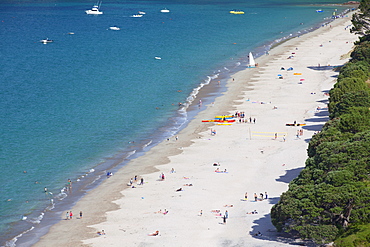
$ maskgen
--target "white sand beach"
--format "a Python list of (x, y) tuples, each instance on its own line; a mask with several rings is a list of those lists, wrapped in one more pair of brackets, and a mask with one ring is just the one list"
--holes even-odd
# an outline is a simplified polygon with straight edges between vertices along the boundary
[[(255, 68), (248, 68), (235, 74), (228, 82), (228, 90), (211, 105), (201, 107), (206, 108), (175, 137), (156, 146), (143, 156), (136, 159), (104, 182), (97, 188), (91, 191), (71, 209), (76, 215), (83, 210), (83, 219), (64, 220), (65, 214), (61, 215), (62, 220), (51, 229), (35, 246), (178, 246), (287, 246), (290, 240), (280, 237), (270, 219), (270, 211), (272, 206), (277, 203), (281, 194), (288, 189), (288, 183), (299, 174), (305, 165), (307, 145), (311, 137), (328, 119), (327, 105), (328, 93), (334, 83), (338, 72), (333, 71), (333, 67), (343, 65), (348, 59), (353, 43), (359, 38), (344, 28), (351, 24), (351, 16), (335, 20), (335, 21), (310, 33), (289, 40), (272, 49), (269, 54), (256, 59), (259, 66)], [(236, 122), (229, 125), (218, 125), (214, 123), (201, 123), (205, 119), (212, 119), (216, 116), (233, 114), (236, 112), (244, 112), (246, 122)], [(144, 180), (144, 186), (133, 181), (134, 189), (126, 184), (136, 175)], [(285, 125), (296, 121), (307, 125), (299, 127)], [(227, 210), (228, 216), (225, 224), (223, 217)], [(158, 179), (162, 172), (165, 176), (164, 180)], [(157, 236), (147, 235), (159, 231)], [(216, 135), (211, 135), (211, 129), (216, 131)], [(247, 200), (243, 200), (247, 191), (248, 195)], [(255, 202), (254, 193), (259, 197)], [(255, 209), (259, 214), (251, 214)], [(99, 234), (103, 229), (106, 235)], [(279, 73), (284, 79), (279, 79)], [(261, 236), (255, 236), (259, 231)], [(260, 199), (261, 192), (264, 199)]]

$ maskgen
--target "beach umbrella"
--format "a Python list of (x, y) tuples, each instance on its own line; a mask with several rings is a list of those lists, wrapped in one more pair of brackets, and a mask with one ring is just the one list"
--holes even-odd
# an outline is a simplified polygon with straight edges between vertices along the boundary
[(279, 74), (276, 76), (280, 77), (283, 75)]
[(300, 81), (304, 81), (306, 79), (300, 79)]

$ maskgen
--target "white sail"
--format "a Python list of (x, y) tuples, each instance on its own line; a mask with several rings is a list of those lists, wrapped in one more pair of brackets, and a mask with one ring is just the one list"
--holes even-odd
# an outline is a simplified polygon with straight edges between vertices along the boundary
[(255, 67), (256, 65), (255, 61), (251, 52), (249, 54), (249, 62), (248, 67)]

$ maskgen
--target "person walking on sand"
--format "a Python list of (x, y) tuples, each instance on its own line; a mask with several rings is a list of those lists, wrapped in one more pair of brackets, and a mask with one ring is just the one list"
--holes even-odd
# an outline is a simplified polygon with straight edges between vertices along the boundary
[(249, 199), (248, 198), (248, 195), (246, 191), (245, 196), (245, 200)]
[(66, 215), (66, 220), (69, 220), (69, 212), (67, 210)]
[(228, 215), (229, 217), (228, 212), (226, 209), (224, 216), (227, 218), (225, 219), (228, 219)]
[(73, 219), (73, 214), (71, 210), (70, 213), (69, 218), (72, 219)]
[(83, 214), (81, 210), (79, 214), (80, 215), (80, 219), (82, 219)]
[(255, 192), (254, 195), (255, 201), (257, 201), (257, 194)]

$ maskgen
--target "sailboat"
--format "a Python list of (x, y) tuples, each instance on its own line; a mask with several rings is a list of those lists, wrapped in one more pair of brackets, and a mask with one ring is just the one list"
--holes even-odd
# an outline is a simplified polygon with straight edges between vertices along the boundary
[(249, 54), (249, 61), (248, 66), (249, 68), (253, 68), (257, 66), (256, 65), (255, 61), (251, 52)]
[(84, 13), (89, 14), (98, 15), (103, 14), (103, 12), (99, 10), (102, 2), (99, 3), (98, 1), (92, 8), (92, 9), (84, 11), (86, 12)]

